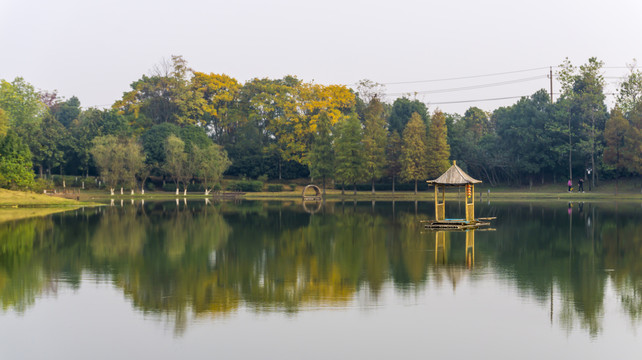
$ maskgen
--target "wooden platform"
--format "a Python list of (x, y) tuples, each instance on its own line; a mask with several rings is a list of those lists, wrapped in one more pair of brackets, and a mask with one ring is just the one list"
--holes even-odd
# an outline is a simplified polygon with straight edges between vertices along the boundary
[(425, 223), (424, 227), (425, 229), (438, 230), (458, 230), (477, 229), (477, 228), (490, 225), (490, 222), (484, 222), (495, 218), (481, 218), (470, 221), (467, 221), (463, 219), (458, 219), (432, 220), (425, 220), (420, 222)]

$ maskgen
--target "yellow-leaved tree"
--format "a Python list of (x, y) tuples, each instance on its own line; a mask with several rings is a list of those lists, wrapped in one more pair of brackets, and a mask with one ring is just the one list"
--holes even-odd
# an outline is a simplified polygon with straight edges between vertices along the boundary
[(355, 104), (355, 96), (347, 87), (340, 85), (331, 85), (327, 86), (309, 83), (302, 83), (298, 79), (290, 77), (279, 91), (276, 100), (280, 110), (269, 122), (267, 128), (274, 136), (276, 140), (272, 149), (278, 153), (282, 161), (294, 161), (304, 164), (308, 163), (308, 154), (313, 136), (321, 113), (324, 112), (328, 118), (331, 126), (337, 123), (343, 114), (348, 113)]
[(190, 86), (194, 96), (194, 107), (187, 103), (184, 111), (192, 113), (193, 117), (200, 118), (208, 125), (212, 131), (215, 138), (232, 131), (236, 124), (230, 115), (231, 110), (233, 109), (241, 91), (241, 86), (236, 79), (224, 74), (207, 74), (199, 72), (194, 72)]

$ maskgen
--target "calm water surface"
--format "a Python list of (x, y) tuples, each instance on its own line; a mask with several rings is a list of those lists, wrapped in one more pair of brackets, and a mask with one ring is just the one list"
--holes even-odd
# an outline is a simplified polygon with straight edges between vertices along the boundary
[[(353, 359), (484, 358), (507, 359), (578, 358), (636, 358), (642, 348), (642, 207), (641, 203), (483, 202), (477, 204), (477, 216), (497, 216), (490, 231), (432, 233), (423, 229), (420, 221), (434, 217), (432, 202), (344, 202), (302, 206), (301, 202), (239, 202), (207, 203), (201, 202), (149, 202), (83, 209), (47, 217), (0, 224), (0, 359), (157, 359), (198, 358), (241, 359)], [(446, 211), (449, 216), (463, 216), (463, 207), (454, 201)]]

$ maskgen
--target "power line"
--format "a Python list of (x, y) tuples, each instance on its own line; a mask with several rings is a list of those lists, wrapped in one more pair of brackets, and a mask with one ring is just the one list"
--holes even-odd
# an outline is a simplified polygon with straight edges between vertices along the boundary
[(521, 96), (510, 96), (506, 97), (488, 98), (483, 99), (465, 100), (454, 101), (436, 102), (429, 102), (430, 105), (438, 105), (451, 104), (468, 103), (479, 102), (492, 101), (505, 100), (519, 98), (530, 96), (531, 95), (523, 95)]
[(505, 81), (492, 83), (483, 84), (452, 88), (438, 89), (434, 90), (416, 91), (411, 92), (391, 93), (385, 95), (392, 96), (396, 95), (413, 94), (432, 94), (452, 92), (479, 89), (483, 88), (514, 84), (519, 83), (542, 79), (548, 77), (545, 75), (531, 77)]
[[(432, 79), (424, 80), (404, 81), (383, 83), (383, 85), (391, 85), (408, 84), (419, 83), (436, 82), (458, 80), (469, 79), (486, 77), (502, 75), (520, 73), (546, 69), (549, 67), (538, 67), (540, 68), (535, 68), (520, 70), (511, 71), (494, 73), (478, 75), (464, 76), (460, 77), (444, 78)], [(353, 85), (358, 85), (357, 83)]]
[[(550, 67), (537, 67), (533, 68), (518, 70), (485, 74), (455, 77), (445, 78), (440, 78), (423, 80), (419, 80), (401, 81), (381, 83), (381, 85), (396, 85), (409, 84), (424, 83), (437, 82), (470, 79), (503, 75), (513, 74), (543, 70), (550, 69)], [(605, 66), (601, 69), (629, 69), (629, 66)], [(636, 65), (632, 68), (640, 68), (641, 66)], [(359, 85), (359, 83), (355, 83), (351, 85)], [(557, 65), (553, 68), (557, 68), (560, 66)]]

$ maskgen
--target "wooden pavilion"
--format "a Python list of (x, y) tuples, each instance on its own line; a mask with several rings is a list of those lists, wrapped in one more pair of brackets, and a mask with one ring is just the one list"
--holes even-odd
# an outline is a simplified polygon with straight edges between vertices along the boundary
[[(471, 177), (458, 167), (454, 161), (452, 165), (446, 172), (436, 179), (427, 181), (428, 185), (433, 185), (435, 189), (435, 221), (427, 221), (426, 228), (437, 229), (449, 229), (462, 230), (476, 228), (482, 225), (488, 225), (488, 223), (483, 223), (475, 218), (474, 207), (474, 185), (482, 182)], [(446, 219), (445, 214), (445, 193), (447, 187), (465, 187), (465, 209), (466, 219)]]

